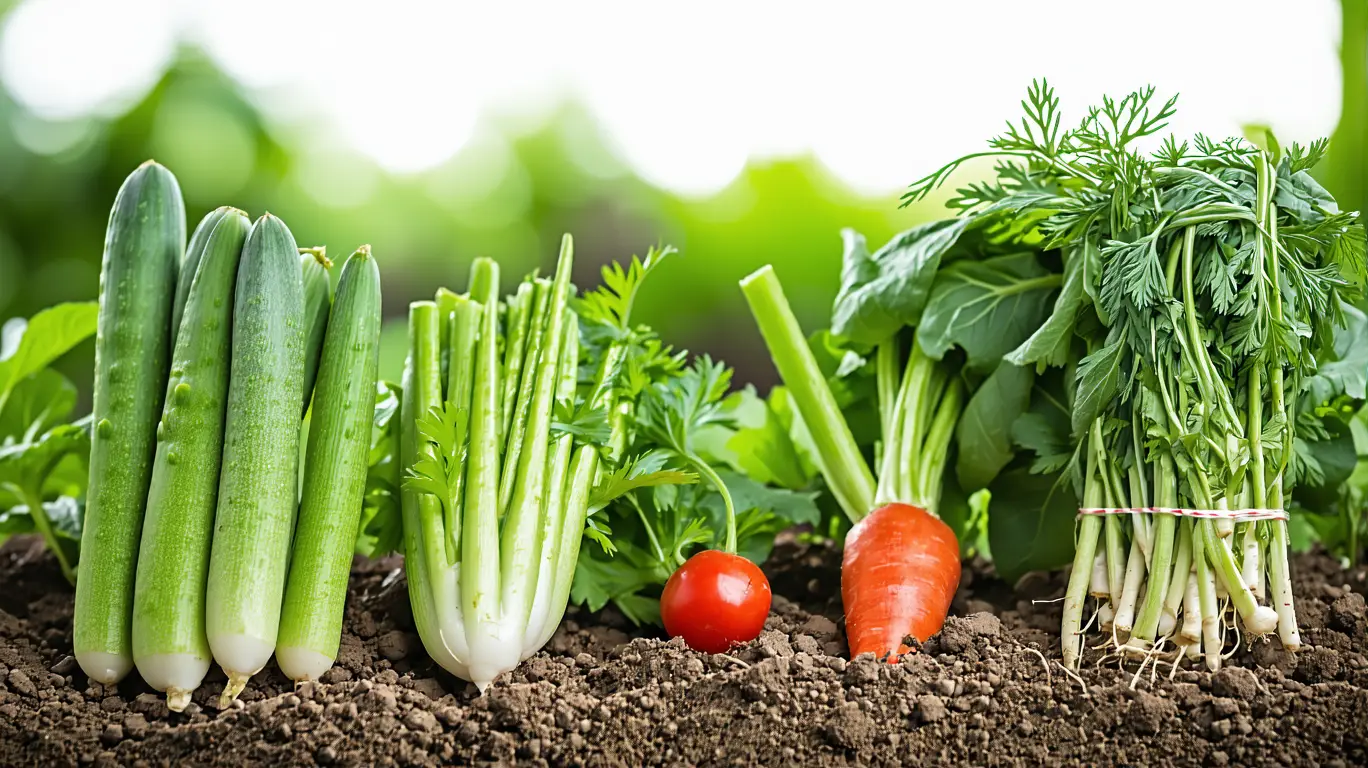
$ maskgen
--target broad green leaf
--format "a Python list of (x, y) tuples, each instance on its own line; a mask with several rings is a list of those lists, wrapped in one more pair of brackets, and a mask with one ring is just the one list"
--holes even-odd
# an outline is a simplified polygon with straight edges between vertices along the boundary
[(1082, 435), (1089, 429), (1092, 423), (1112, 402), (1118, 393), (1121, 377), (1121, 363), (1125, 349), (1124, 341), (1117, 340), (1090, 354), (1081, 361), (1076, 374), (1077, 389), (1072, 412), (1072, 428), (1075, 435)]
[(998, 573), (1008, 584), (1013, 583), (1028, 571), (1054, 569), (1069, 564), (1073, 555), (1073, 530), (1078, 504), (1065, 479), (1058, 475), (1032, 475), (1024, 469), (1013, 469), (1000, 475), (989, 488), (991, 496), (988, 519), (989, 539)]
[(0, 511), (0, 544), (4, 543), (10, 536), (32, 533), (36, 530), (32, 517), (29, 513), (28, 506), (18, 505)]
[(956, 432), (958, 451), (956, 458), (956, 475), (963, 488), (975, 490), (985, 487), (1011, 460), (1015, 453), (1011, 437), (1012, 426), (1029, 405), (1034, 374), (1031, 369), (1003, 362), (997, 368), (972, 395), (961, 416)]
[(1307, 380), (1305, 387), (1313, 402), (1317, 404), (1327, 401), (1340, 394), (1346, 394), (1355, 399), (1363, 399), (1368, 388), (1368, 318), (1362, 310), (1347, 304), (1342, 304), (1345, 320), (1344, 326), (1335, 329), (1334, 340), (1335, 360), (1323, 362), (1315, 375)]
[(89, 418), (77, 423), (61, 425), (50, 430), (33, 441), (11, 444), (0, 448), (0, 486), (7, 485), (40, 493), (50, 473), (64, 457), (70, 454), (88, 454), (90, 449)]
[(616, 555), (607, 555), (594, 548), (583, 550), (577, 564), (571, 590), (572, 601), (593, 611), (601, 610), (610, 600), (635, 594), (652, 583), (664, 580), (647, 554), (639, 550), (629, 542), (624, 542)]
[(60, 373), (50, 369), (43, 369), (19, 381), (0, 408), (0, 443), (8, 441), (31, 441), (34, 437), (67, 420), (75, 406), (77, 395), (76, 387)]
[(856, 343), (871, 346), (882, 343), (903, 327), (918, 324), (943, 257), (953, 248), (969, 224), (970, 218), (957, 218), (926, 223), (898, 235), (873, 254), (869, 254), (863, 236), (850, 229), (843, 231), (844, 249), (841, 286), (833, 308), (832, 333)]
[(980, 260), (963, 260), (945, 267), (937, 277), (917, 330), (917, 339), (927, 354), (934, 359), (942, 359), (951, 348), (958, 347), (966, 351), (968, 368), (985, 373), (993, 370), (1002, 358), (1028, 338), (1044, 321), (1049, 297), (1060, 284), (1060, 275), (1051, 274), (1041, 267), (1033, 253), (1021, 253)]
[(987, 527), (989, 503), (987, 490), (980, 490), (970, 494), (966, 493), (953, 475), (946, 475), (941, 490), (941, 494), (936, 513), (953, 531), (959, 543), (962, 557), (967, 558), (979, 554), (991, 559)]
[(1011, 438), (1018, 447), (1036, 454), (1029, 471), (1038, 474), (1055, 474), (1062, 470), (1073, 459), (1073, 446), (1071, 442), (1071, 415), (1067, 402), (1067, 394), (1063, 390), (1063, 382), (1068, 378), (1063, 370), (1051, 369), (1039, 375), (1033, 385), (1028, 410), (1017, 418), (1011, 428)]
[(695, 444), (701, 454), (711, 461), (725, 464), (759, 482), (794, 489), (806, 488), (813, 476), (804, 465), (790, 433), (789, 427), (771, 407), (769, 402), (759, 397), (751, 385), (728, 398), (728, 409), (735, 427), (712, 425), (697, 433)]
[(656, 598), (638, 594), (627, 594), (613, 597), (613, 603), (625, 617), (636, 625), (661, 625), (660, 600)]
[(769, 512), (783, 519), (788, 525), (815, 524), (820, 520), (820, 512), (815, 501), (818, 494), (814, 492), (798, 492), (781, 488), (769, 487), (743, 475), (720, 469), (719, 474), (731, 494), (735, 508), (738, 513), (753, 509)]
[(6, 323), (4, 347), (7, 354), (0, 360), (0, 402), (4, 401), (19, 381), (42, 369), (96, 332), (98, 317), (98, 301), (65, 303), (40, 311), (29, 320), (17, 342), (12, 341), (17, 325)]
[(1025, 341), (1006, 356), (1006, 361), (1019, 366), (1035, 365), (1040, 369), (1049, 366), (1062, 366), (1067, 362), (1074, 335), (1075, 324), (1085, 298), (1084, 285), (1085, 257), (1080, 247), (1067, 259), (1063, 286), (1055, 301), (1053, 311), (1041, 326)]

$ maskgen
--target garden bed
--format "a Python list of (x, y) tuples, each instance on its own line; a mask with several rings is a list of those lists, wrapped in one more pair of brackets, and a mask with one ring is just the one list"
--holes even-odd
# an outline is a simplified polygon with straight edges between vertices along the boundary
[(1065, 674), (1058, 659), (1059, 604), (1042, 602), (1062, 595), (1062, 577), (1029, 575), (1013, 591), (980, 562), (969, 563), (945, 631), (900, 665), (847, 659), (839, 624), (839, 552), (782, 540), (766, 570), (776, 591), (771, 618), (759, 640), (724, 657), (696, 653), (655, 633), (635, 630), (613, 611), (570, 615), (549, 646), (483, 695), (433, 666), (412, 630), (400, 559), (361, 564), (353, 575), (339, 661), (323, 682), (295, 689), (272, 667), (254, 679), (235, 707), (221, 713), (212, 705), (224, 680), (216, 668), (184, 714), (169, 714), (163, 699), (132, 675), (114, 690), (89, 683), (71, 657), (72, 593), (39, 540), (17, 537), (0, 551), (0, 764), (425, 765), (443, 763), (642, 765), (1038, 764), (1043, 762), (1204, 765), (1353, 765), (1368, 762), (1368, 645), (1364, 599), (1368, 570), (1343, 571), (1324, 554), (1300, 556), (1293, 562), (1305, 650), (1294, 658), (1265, 640), (1215, 675), (1188, 664), (1169, 681), (1167, 663), (1139, 677), (1092, 652), (1079, 680)]

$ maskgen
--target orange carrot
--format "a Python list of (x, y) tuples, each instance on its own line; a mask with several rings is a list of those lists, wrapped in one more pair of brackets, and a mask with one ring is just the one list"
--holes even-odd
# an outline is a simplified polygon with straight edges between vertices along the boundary
[(856, 525), (846, 537), (842, 569), (842, 594), (851, 657), (870, 652), (880, 655), (911, 652), (902, 640), (909, 634), (922, 643), (942, 628), (961, 575), (959, 544), (949, 526), (922, 508), (896, 503), (881, 507)]
[(877, 483), (771, 267), (767, 265), (743, 280), (741, 284), (776, 367), (811, 437), (815, 460), (830, 492), (854, 525), (846, 539), (842, 572), (842, 594), (851, 656), (871, 652), (881, 657), (910, 651), (901, 641), (910, 634), (922, 642), (941, 630), (960, 578), (960, 551), (954, 531), (934, 514), (957, 421), (962, 410), (967, 387), (951, 363), (931, 358), (918, 343), (912, 344), (900, 382), (901, 350), (894, 333), (877, 347), (875, 363), (882, 431), (881, 469)]

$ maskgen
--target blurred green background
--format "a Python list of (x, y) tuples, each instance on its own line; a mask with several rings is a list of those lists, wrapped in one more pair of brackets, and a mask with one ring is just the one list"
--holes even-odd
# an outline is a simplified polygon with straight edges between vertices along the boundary
[[(402, 321), (408, 301), (428, 297), (439, 284), (462, 288), (469, 259), (485, 254), (503, 262), (506, 286), (522, 272), (552, 263), (560, 233), (573, 232), (577, 247), (576, 283), (593, 285), (599, 266), (663, 242), (676, 245), (684, 256), (647, 289), (640, 316), (676, 346), (721, 357), (737, 368), (737, 381), (767, 385), (774, 375), (735, 282), (763, 263), (775, 262), (806, 328), (822, 325), (839, 281), (840, 228), (855, 227), (874, 244), (941, 211), (939, 199), (901, 211), (895, 193), (871, 198), (852, 191), (811, 155), (751, 162), (725, 189), (700, 197), (680, 197), (635, 175), (589, 110), (569, 97), (536, 127), (483, 115), (477, 135), (500, 136), (497, 149), (475, 140), (437, 168), (395, 175), (361, 154), (335, 153), (324, 164), (305, 150), (313, 138), (306, 123), (281, 130), (270, 125), (247, 89), (230, 79), (193, 43), (184, 42), (155, 86), (122, 114), (50, 121), (31, 113), (11, 94), (0, 89), (0, 317), (26, 316), (54, 302), (95, 298), (106, 216), (118, 185), (129, 171), (151, 156), (171, 168), (182, 184), (191, 228), (206, 211), (223, 204), (282, 216), (301, 245), (326, 244), (334, 259), (370, 242), (381, 264), (389, 328), (381, 375), (396, 379), (402, 354)], [(1368, 205), (1368, 0), (1345, 0), (1343, 118), (1332, 151), (1339, 162), (1322, 173), (1346, 208)], [(60, 364), (76, 382), (88, 379), (94, 343), (88, 341)], [(1034, 72), (1008, 72), (1024, 86)], [(907, 181), (930, 169), (905, 168)], [(1094, 95), (1069, 94), (1079, 105)], [(0, 15), (14, 6), (0, 0)]]

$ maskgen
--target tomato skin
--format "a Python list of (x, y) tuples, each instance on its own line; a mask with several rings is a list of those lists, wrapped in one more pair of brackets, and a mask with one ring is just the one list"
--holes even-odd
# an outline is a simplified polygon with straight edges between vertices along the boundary
[(661, 616), (667, 632), (671, 637), (682, 637), (692, 649), (711, 653), (723, 653), (735, 645), (755, 639), (763, 628), (771, 606), (772, 594), (768, 581), (758, 566), (743, 557), (717, 550), (704, 550), (694, 555), (672, 574), (665, 585), (661, 599)]

